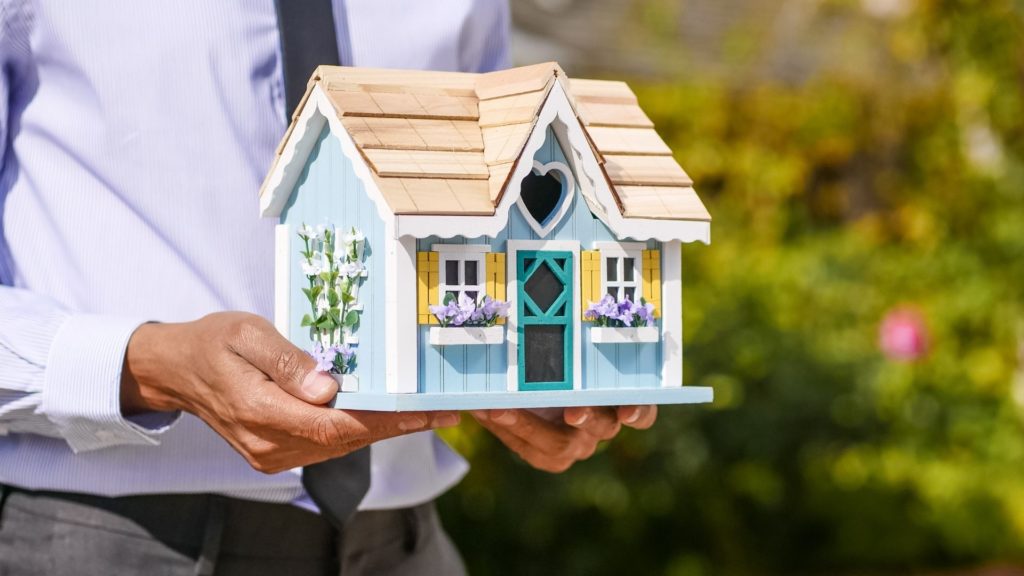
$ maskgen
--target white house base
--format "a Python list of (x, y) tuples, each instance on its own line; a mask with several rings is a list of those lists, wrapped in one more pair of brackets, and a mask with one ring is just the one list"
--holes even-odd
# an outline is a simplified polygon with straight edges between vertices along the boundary
[(583, 406), (606, 406), (660, 404), (687, 404), (708, 403), (713, 400), (713, 389), (709, 387), (681, 386), (679, 387), (652, 388), (509, 392), (388, 394), (390, 393), (339, 393), (332, 406), (339, 409), (400, 412), (405, 411), (462, 410), (517, 408), (537, 408)]

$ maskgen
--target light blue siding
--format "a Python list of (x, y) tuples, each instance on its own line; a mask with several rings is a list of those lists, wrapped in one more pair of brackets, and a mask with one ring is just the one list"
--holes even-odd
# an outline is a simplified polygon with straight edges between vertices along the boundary
[[(506, 344), (492, 345), (435, 347), (428, 343), (428, 327), (421, 325), (419, 342), (420, 378), (419, 391), (424, 392), (460, 392), (504, 391), (507, 387), (506, 373), (508, 348)], [(662, 352), (660, 343), (606, 345), (594, 345), (590, 342), (589, 323), (584, 322), (580, 333), (582, 358), (582, 381), (584, 389), (651, 388), (660, 386), (660, 377)], [(579, 241), (583, 250), (593, 249), (595, 242), (618, 240), (604, 224), (592, 215), (577, 186), (572, 194), (570, 210), (546, 239)], [(418, 240), (417, 250), (430, 251), (435, 243), (457, 244), (490, 242), (493, 252), (506, 252), (508, 240), (539, 240), (516, 206), (510, 210), (508, 224), (494, 239), (457, 237), (446, 239), (431, 237)], [(542, 163), (553, 161), (568, 163), (550, 127), (546, 141), (534, 157)], [(654, 249), (660, 246), (656, 241), (649, 241), (648, 247)], [(452, 217), (452, 224), (457, 226), (457, 217)]]
[(299, 348), (308, 349), (311, 344), (308, 329), (300, 326), (302, 316), (309, 311), (309, 304), (301, 290), (307, 284), (300, 267), (301, 239), (296, 235), (297, 227), (304, 223), (312, 225), (328, 223), (340, 229), (359, 228), (366, 236), (365, 263), (369, 273), (359, 288), (358, 299), (364, 306), (359, 327), (353, 334), (358, 337), (357, 370), (361, 392), (385, 392), (385, 353), (386, 349), (385, 320), (385, 227), (372, 200), (368, 196), (361, 181), (354, 174), (351, 162), (342, 153), (338, 140), (331, 136), (326, 126), (318, 139), (297, 182), (295, 189), (282, 214), (282, 222), (290, 226), (293, 250), (290, 289), (290, 338)]

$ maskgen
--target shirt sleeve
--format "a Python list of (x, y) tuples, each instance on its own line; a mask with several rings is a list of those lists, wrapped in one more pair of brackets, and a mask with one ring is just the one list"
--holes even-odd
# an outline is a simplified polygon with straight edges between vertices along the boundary
[[(12, 287), (14, 267), (0, 226), (0, 434), (27, 433), (63, 438), (74, 452), (81, 452), (121, 444), (157, 444), (159, 435), (176, 421), (178, 414), (149, 414), (133, 419), (125, 419), (120, 412), (120, 384), (125, 351), (132, 333), (146, 319), (74, 314), (44, 296)], [(10, 187), (9, 171), (13, 165), (9, 128), (17, 95), (18, 71), (24, 67), (29, 57), (26, 10), (28, 5), (20, 0), (0, 0), (0, 207)]]
[(508, 0), (475, 0), (464, 27), (460, 41), (460, 69), (466, 72), (487, 72), (504, 69), (510, 66), (510, 16)]
[(29, 433), (63, 438), (74, 452), (81, 452), (125, 444), (154, 445), (159, 444), (159, 436), (176, 422), (181, 413), (153, 413), (130, 419), (123, 417), (120, 407), (120, 386), (125, 352), (131, 335), (144, 319), (70, 313), (45, 298), (27, 291), (0, 285), (0, 433)]

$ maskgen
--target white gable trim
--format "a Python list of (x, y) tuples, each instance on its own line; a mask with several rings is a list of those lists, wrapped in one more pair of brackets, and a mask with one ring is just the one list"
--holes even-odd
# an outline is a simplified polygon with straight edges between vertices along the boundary
[(367, 194), (374, 203), (381, 219), (385, 224), (389, 237), (394, 237), (395, 217), (374, 180), (369, 167), (320, 86), (316, 85), (311, 92), (294, 129), (268, 179), (263, 193), (260, 198), (260, 209), (262, 217), (276, 217), (280, 215), (292, 193), (325, 122), (329, 125), (331, 135), (339, 140), (343, 155), (352, 163), (354, 174), (363, 184)]
[(556, 120), (555, 131), (586, 201), (593, 211), (620, 239), (654, 240), (710, 243), (710, 222), (653, 219), (645, 218), (626, 218), (621, 215), (603, 172), (569, 100), (560, 82), (555, 82), (539, 112), (537, 121), (519, 158), (513, 168), (505, 191), (492, 216), (414, 215), (397, 215), (396, 220), (397, 235), (421, 238), (434, 235), (443, 238), (458, 236), (473, 237), (484, 236), (495, 237), (507, 224), (511, 207), (519, 201), (520, 190), (517, 185), (534, 167), (534, 156), (546, 139), (548, 127)]

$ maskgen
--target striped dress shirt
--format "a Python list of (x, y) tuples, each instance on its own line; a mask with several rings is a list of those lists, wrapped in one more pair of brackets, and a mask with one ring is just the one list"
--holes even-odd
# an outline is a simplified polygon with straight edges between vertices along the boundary
[[(186, 321), (220, 310), (245, 310), (269, 317), (272, 309), (273, 222), (258, 218), (257, 190), (286, 126), (279, 41), (273, 0), (75, 0), (0, 0), (0, 482), (21, 487), (109, 495), (156, 493), (217, 493), (262, 501), (306, 503), (297, 470), (269, 476), (255, 471), (202, 421), (190, 415), (148, 414), (128, 419), (119, 412), (119, 383), (125, 349), (132, 332), (143, 321)], [(335, 22), (342, 61), (362, 66), (485, 72), (506, 66), (509, 18), (506, 0), (334, 0)], [(460, 479), (468, 466), (431, 432), (376, 443), (371, 450), (371, 488), (360, 508), (393, 508), (417, 504), (437, 496)]]

